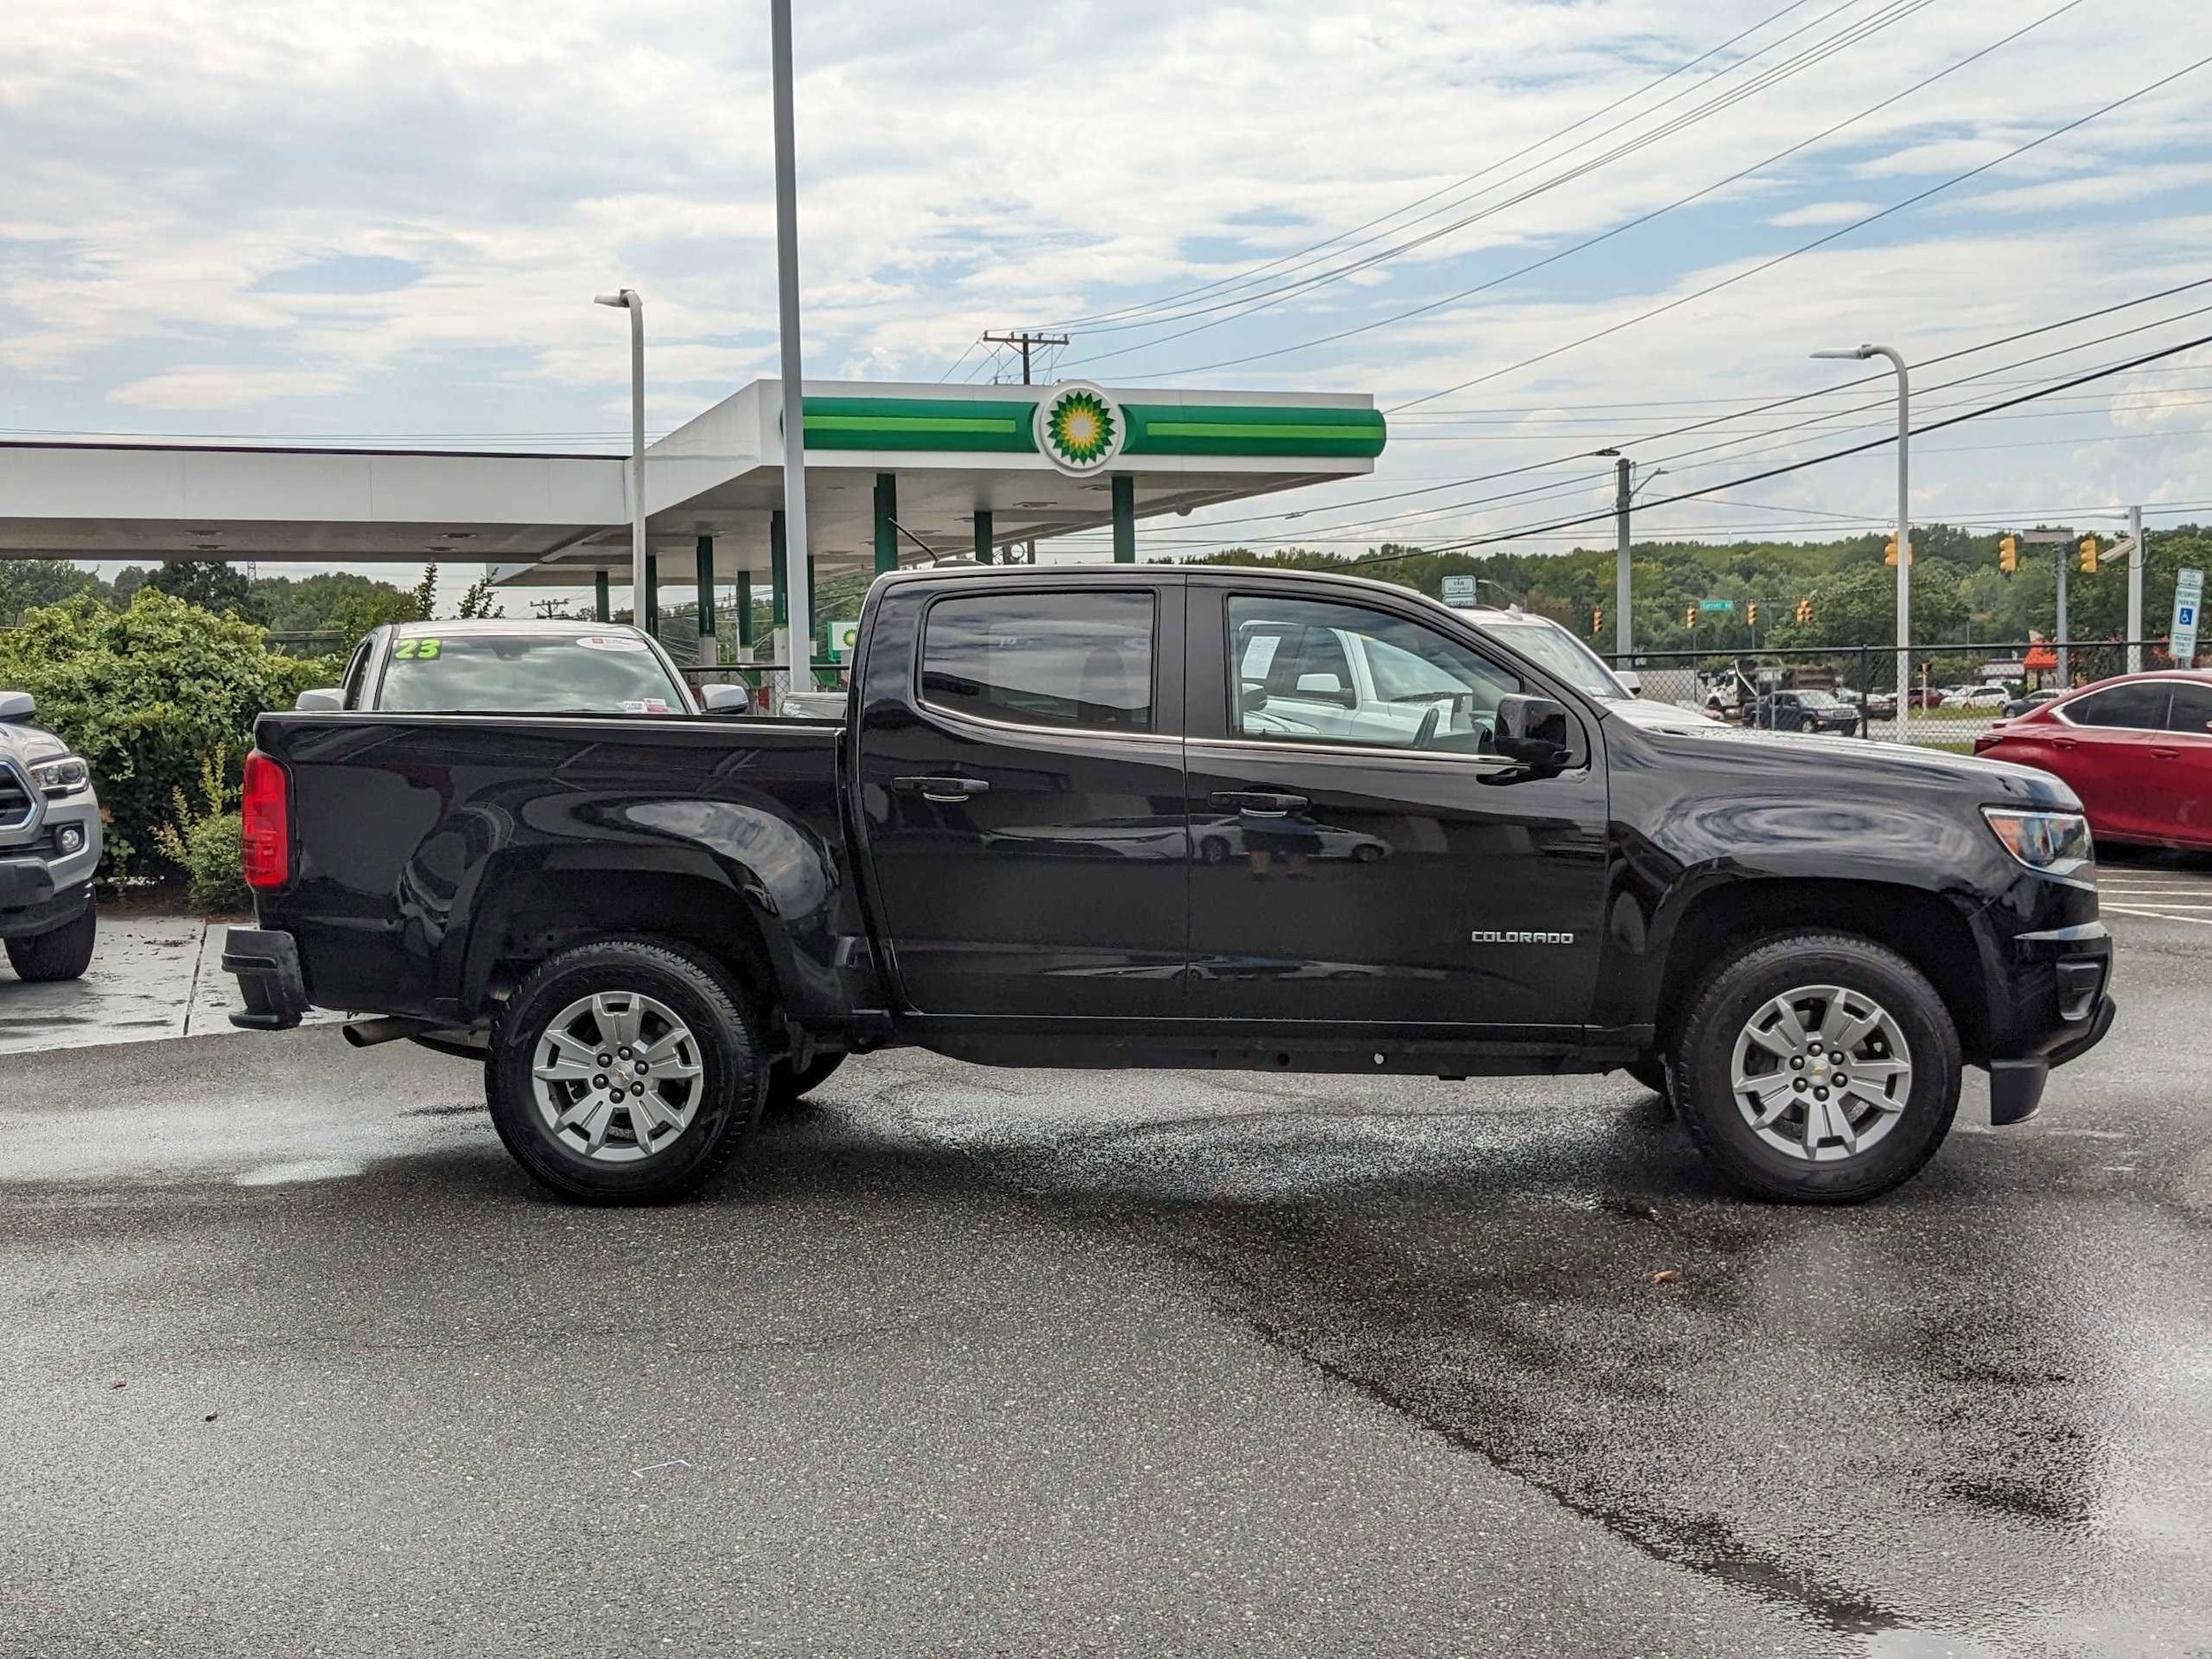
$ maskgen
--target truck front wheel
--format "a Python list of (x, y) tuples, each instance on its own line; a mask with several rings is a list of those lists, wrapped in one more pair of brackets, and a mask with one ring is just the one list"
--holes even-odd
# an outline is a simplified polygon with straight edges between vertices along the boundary
[(27, 982), (52, 982), (80, 979), (87, 971), (96, 952), (97, 921), (96, 905), (88, 899), (81, 916), (47, 933), (4, 941), (5, 954), (18, 978)]
[(1700, 1148), (1738, 1184), (1763, 1197), (1801, 1202), (1851, 1202), (1870, 1198), (1909, 1179), (1933, 1156), (1950, 1127), (1957, 1105), (1962, 1061), (1955, 1022), (1932, 985), (1904, 958), (1863, 937), (1830, 933), (1799, 933), (1754, 943), (1721, 965), (1689, 1009), (1671, 1050), (1672, 1102)]
[(615, 940), (579, 947), (546, 960), (528, 976), (502, 1013), (488, 1075), (489, 1105), (501, 1138), (531, 1175), (566, 1197), (596, 1202), (652, 1202), (676, 1198), (699, 1187), (726, 1165), (760, 1112), (758, 1042), (748, 1018), (711, 969), (681, 950), (651, 940)]

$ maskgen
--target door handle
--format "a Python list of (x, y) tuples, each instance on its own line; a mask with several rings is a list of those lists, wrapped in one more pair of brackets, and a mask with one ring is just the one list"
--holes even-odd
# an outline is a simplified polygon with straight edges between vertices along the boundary
[(2074, 749), (2077, 746), (2076, 741), (2068, 739), (2054, 739), (2052, 742), (2052, 747), (2056, 749), (2069, 751)]
[(1306, 810), (1310, 804), (1308, 797), (1294, 794), (1262, 791), (1219, 791), (1209, 795), (1209, 804), (1217, 809), (1246, 811), (1263, 816), (1282, 816), (1293, 811)]
[(2152, 752), (2154, 757), (2171, 759), (2179, 758), (2182, 752), (2180, 749), (2169, 747), (2154, 747)]
[(918, 792), (927, 800), (941, 803), (956, 803), (987, 793), (991, 786), (987, 780), (955, 777), (926, 776), (910, 776), (893, 779), (894, 787), (903, 792)]

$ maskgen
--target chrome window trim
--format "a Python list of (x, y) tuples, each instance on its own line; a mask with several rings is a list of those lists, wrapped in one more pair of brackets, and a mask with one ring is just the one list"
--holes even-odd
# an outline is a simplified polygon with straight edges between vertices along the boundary
[(1474, 765), (1487, 770), (1509, 770), (1518, 764), (1507, 757), (1492, 755), (1475, 755), (1401, 748), (1303, 741), (1297, 740), (1274, 741), (1241, 737), (1187, 739), (1193, 748), (1226, 748), (1256, 752), (1287, 752), (1371, 759), (1382, 758), (1432, 764)]
[(1033, 725), (1002, 720), (952, 710), (918, 697), (916, 705), (934, 718), (957, 726), (972, 726), (994, 733), (1002, 733), (1033, 737), (1076, 737), (1142, 744), (1181, 746), (1187, 741), (1183, 735), (1153, 732), (1136, 732), (1097, 727)]

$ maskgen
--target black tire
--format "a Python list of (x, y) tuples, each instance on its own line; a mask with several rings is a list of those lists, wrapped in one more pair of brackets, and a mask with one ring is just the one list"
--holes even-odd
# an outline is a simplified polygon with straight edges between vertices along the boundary
[[(1743, 949), (1715, 972), (1681, 1023), (1670, 1059), (1673, 1104), (1697, 1145), (1736, 1183), (1759, 1196), (1797, 1203), (1860, 1202), (1893, 1188), (1915, 1175), (1938, 1150), (1950, 1127), (1959, 1102), (1962, 1061), (1957, 1029), (1946, 1005), (1925, 977), (1897, 954), (1869, 940), (1851, 934), (1806, 932), (1761, 941)], [(1862, 1151), (1809, 1160), (1774, 1148), (1753, 1128), (1732, 1090), (1735, 1041), (1762, 1006), (1793, 990), (1809, 986), (1830, 986), (1871, 999), (1893, 1018), (1913, 1063), (1910, 1087), (1893, 1121)]]
[(1670, 1096), (1671, 1083), (1664, 1057), (1655, 1056), (1640, 1058), (1620, 1068), (1634, 1081), (1663, 1099)]
[[(763, 1101), (759, 1044), (750, 1017), (733, 996), (720, 972), (684, 950), (656, 940), (620, 939), (577, 947), (542, 962), (524, 982), (501, 1014), (485, 1076), (488, 1101), (500, 1138), (529, 1174), (567, 1198), (598, 1203), (650, 1203), (680, 1198), (726, 1168), (758, 1117)], [(698, 1053), (700, 1095), (689, 1123), (657, 1148), (617, 1164), (589, 1156), (557, 1133), (540, 1109), (533, 1071), (537, 1048), (553, 1023), (576, 1002), (598, 993), (640, 993), (662, 1003), (688, 1028)], [(618, 1150), (627, 1128), (603, 1132)]]
[(18, 979), (27, 982), (53, 982), (80, 979), (90, 965), (96, 946), (96, 906), (88, 899), (81, 916), (47, 933), (4, 941), (6, 956)]
[(786, 1061), (777, 1061), (769, 1065), (764, 1115), (785, 1115), (796, 1111), (803, 1098), (823, 1082), (841, 1066), (846, 1056), (841, 1053), (818, 1053), (807, 1066), (795, 1073)]

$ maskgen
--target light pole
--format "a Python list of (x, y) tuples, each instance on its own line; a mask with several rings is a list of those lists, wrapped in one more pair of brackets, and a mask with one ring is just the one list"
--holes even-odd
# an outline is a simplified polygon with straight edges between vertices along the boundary
[(1897, 731), (1901, 735), (1906, 728), (1910, 650), (1910, 566), (1909, 462), (1909, 382), (1907, 365), (1900, 353), (1887, 345), (1863, 344), (1855, 349), (1816, 351), (1812, 357), (1822, 359), (1865, 360), (1880, 355), (1893, 366), (1897, 380), (1898, 430), (1898, 498), (1896, 518), (1898, 559), (1897, 596), (1896, 716)]
[(789, 0), (771, 0), (772, 89), (781, 385), (783, 406), (784, 484), (787, 543), (787, 626), (789, 650), (788, 690), (811, 690), (810, 561), (807, 515), (795, 191), (795, 145), (792, 58), (792, 28)]
[(644, 357), (641, 297), (633, 289), (625, 288), (615, 293), (595, 296), (595, 303), (628, 311), (630, 319), (632, 371), (632, 455), (630, 469), (632, 518), (632, 574), (634, 622), (641, 628), (647, 628), (648, 563), (644, 472), (645, 461)]

